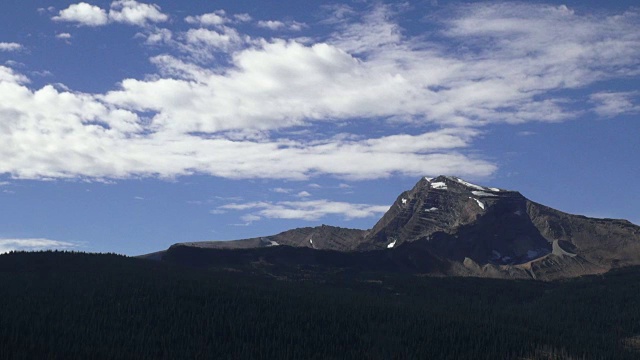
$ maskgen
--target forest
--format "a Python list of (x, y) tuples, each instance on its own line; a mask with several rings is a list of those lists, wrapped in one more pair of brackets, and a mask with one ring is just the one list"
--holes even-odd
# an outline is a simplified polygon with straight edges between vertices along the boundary
[(204, 269), (110, 254), (46, 251), (42, 252), (16, 252), (0, 255), (0, 359), (524, 359), (640, 359), (640, 268), (633, 268), (558, 282), (523, 281), (452, 277), (442, 278), (380, 272), (325, 272), (312, 277), (257, 273), (222, 267)]

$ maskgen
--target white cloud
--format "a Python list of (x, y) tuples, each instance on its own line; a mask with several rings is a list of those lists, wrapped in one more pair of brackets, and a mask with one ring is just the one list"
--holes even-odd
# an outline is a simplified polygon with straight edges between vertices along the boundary
[(274, 188), (270, 190), (276, 193), (287, 194), (291, 192), (292, 191), (291, 189), (283, 188), (277, 187), (279, 188)]
[(198, 25), (203, 26), (217, 26), (222, 25), (228, 21), (226, 14), (224, 10), (219, 10), (212, 13), (209, 13), (198, 16), (189, 16), (185, 18), (185, 21), (190, 24)]
[[(483, 160), (470, 158), (458, 153), (443, 153), (443, 151), (467, 146), (475, 134), (474, 130), (450, 129), (416, 135), (395, 135), (374, 139), (351, 140), (319, 139), (312, 142), (282, 138), (245, 139), (235, 140), (228, 138), (222, 133), (212, 136), (200, 136), (189, 133), (198, 129), (175, 129), (173, 121), (161, 126), (156, 119), (150, 124), (133, 112), (115, 107), (92, 95), (58, 90), (50, 85), (33, 92), (19, 81), (23, 79), (7, 68), (0, 67), (0, 111), (0, 155), (4, 160), (0, 165), (0, 173), (7, 173), (19, 178), (62, 178), (79, 177), (102, 178), (123, 178), (135, 176), (152, 176), (171, 177), (196, 173), (203, 173), (228, 178), (259, 178), (304, 179), (317, 174), (330, 174), (341, 177), (359, 179), (386, 177), (395, 174), (418, 176), (425, 172), (488, 175), (495, 170), (495, 166)], [(165, 99), (168, 106), (191, 100), (173, 96)], [(152, 102), (161, 101), (152, 97), (163, 94), (147, 94)]]
[(185, 37), (186, 42), (190, 45), (208, 49), (220, 49), (225, 50), (230, 48), (235, 44), (243, 42), (241, 38), (235, 30), (228, 28), (221, 32), (203, 28), (199, 28), (197, 29), (190, 29), (186, 32)]
[[(401, 48), (403, 44), (402, 28), (397, 24), (389, 19), (395, 14), (391, 6), (378, 5), (372, 11), (363, 13), (361, 21), (353, 22), (350, 16), (352, 14), (341, 7), (336, 10), (336, 14), (341, 14), (335, 18), (342, 27), (333, 35), (333, 43), (342, 49), (352, 54), (362, 55), (375, 53), (389, 46), (394, 47), (400, 45)], [(350, 19), (345, 22), (345, 18)]]
[(594, 111), (600, 115), (606, 117), (611, 117), (623, 114), (629, 114), (640, 113), (640, 92), (634, 91), (636, 92), (601, 92), (590, 95), (590, 98), (595, 105)]
[(27, 77), (14, 71), (10, 68), (4, 66), (0, 66), (0, 85), (3, 85), (3, 83), (10, 84), (21, 85), (29, 83), (31, 81)]
[(72, 35), (69, 33), (58, 33), (60, 34), (56, 34), (56, 38), (61, 39), (68, 39), (72, 38)]
[(243, 14), (234, 14), (234, 19), (240, 22), (248, 22), (252, 20), (252, 18), (249, 14), (245, 13), (241, 13)]
[(17, 51), (22, 49), (23, 47), (21, 44), (13, 42), (0, 42), (0, 51), (6, 51), (8, 52), (13, 51)]
[(273, 30), (277, 30), (285, 27), (284, 23), (280, 21), (276, 21), (270, 20), (268, 21), (260, 21), (256, 24), (260, 27), (267, 28)]
[(241, 220), (246, 222), (247, 224), (251, 224), (252, 222), (261, 220), (261, 217), (253, 214), (249, 214), (241, 216)]
[(309, 197), (312, 195), (308, 192), (306, 191), (302, 191), (298, 193), (297, 192), (296, 197), (302, 198)]
[(112, 22), (129, 24), (130, 25), (145, 26), (151, 23), (156, 23), (168, 21), (169, 17), (161, 12), (159, 5), (140, 3), (134, 0), (120, 0), (112, 2), (108, 12), (98, 6), (82, 2), (76, 4), (72, 4), (67, 8), (59, 12), (58, 15), (51, 18), (56, 21), (70, 22), (85, 26), (102, 26)]
[(161, 12), (159, 5), (142, 3), (132, 0), (121, 0), (112, 2), (110, 11), (109, 12), (109, 18), (115, 22), (129, 24), (131, 25), (144, 26), (150, 23), (158, 23), (167, 21), (169, 17)]
[(48, 12), (50, 13), (54, 13), (56, 9), (52, 6), (50, 6), (47, 8), (42, 7), (37, 9), (37, 12), (41, 14), (44, 14)]
[(241, 211), (248, 210), (257, 210), (256, 212), (244, 216), (254, 216), (256, 221), (260, 218), (289, 219), (295, 219), (313, 221), (331, 215), (341, 216), (348, 219), (375, 217), (386, 212), (390, 207), (385, 206), (362, 204), (355, 204), (343, 202), (337, 202), (325, 200), (314, 200), (312, 201), (286, 201), (273, 203), (269, 202), (254, 202), (242, 204), (229, 204), (221, 206), (220, 209)]
[(67, 8), (59, 12), (58, 15), (51, 18), (55, 21), (72, 22), (80, 24), (78, 25), (91, 26), (96, 26), (107, 25), (109, 18), (105, 10), (100, 8), (100, 7), (83, 2), (72, 4)]
[(29, 238), (25, 239), (0, 239), (0, 254), (6, 253), (12, 251), (32, 251), (54, 249), (71, 249), (77, 247), (77, 244), (66, 242), (41, 238)]
[(274, 31), (281, 30), (299, 31), (308, 26), (306, 24), (294, 21), (284, 22), (276, 20), (267, 20), (265, 21), (258, 21), (256, 25), (259, 27), (269, 29)]
[[(151, 58), (159, 72), (140, 79), (123, 79), (117, 89), (103, 94), (85, 94), (50, 85), (37, 89), (28, 87), (29, 79), (7, 67), (0, 67), (0, 173), (22, 178), (122, 178), (140, 176), (172, 177), (197, 173), (229, 178), (307, 179), (321, 174), (348, 179), (371, 179), (396, 175), (453, 174), (478, 178), (494, 173), (496, 165), (468, 153), (484, 125), (495, 123), (518, 123), (575, 119), (580, 113), (573, 110), (583, 105), (606, 117), (617, 107), (633, 113), (638, 100), (633, 93), (589, 93), (588, 86), (605, 80), (637, 78), (640, 53), (640, 15), (632, 11), (612, 16), (577, 15), (567, 8), (521, 3), (475, 3), (446, 9), (431, 25), (437, 28), (428, 36), (411, 36), (395, 21), (399, 10), (380, 5), (362, 13), (343, 8), (327, 23), (336, 30), (323, 41), (249, 38), (233, 27), (205, 14), (186, 21), (202, 27), (207, 21), (213, 28), (198, 27), (175, 33), (146, 27), (148, 43), (174, 50)], [(114, 3), (112, 10), (122, 13), (111, 20), (139, 25), (166, 19), (156, 6), (127, 1)], [(76, 4), (59, 13), (77, 22), (100, 23), (84, 15), (100, 13), (86, 3), (81, 12)], [(351, 133), (336, 135), (337, 127), (349, 122)], [(588, 93), (580, 98), (562, 94), (577, 90)]]
[(173, 39), (173, 33), (171, 30), (162, 28), (155, 28), (147, 34), (137, 34), (141, 37), (146, 38), (145, 43), (148, 45), (156, 45), (169, 44)]

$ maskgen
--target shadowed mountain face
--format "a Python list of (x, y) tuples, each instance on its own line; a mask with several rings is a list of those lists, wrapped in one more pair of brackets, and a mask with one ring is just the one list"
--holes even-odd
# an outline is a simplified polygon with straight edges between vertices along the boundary
[(303, 247), (315, 249), (319, 249), (343, 251), (349, 251), (355, 249), (366, 240), (367, 231), (355, 229), (350, 229), (323, 225), (318, 227), (308, 227), (289, 230), (276, 235), (247, 239), (231, 241), (216, 241), (202, 242), (182, 243), (181, 245), (191, 246), (203, 248), (222, 249), (244, 249), (270, 247), (283, 245), (294, 247)]
[[(531, 201), (517, 192), (476, 185), (452, 176), (442, 176), (435, 178), (423, 178), (410, 190), (400, 194), (389, 210), (372, 229), (366, 231), (328, 226), (294, 229), (273, 236), (233, 241), (186, 243), (173, 245), (164, 257), (183, 263), (199, 249), (219, 249), (207, 253), (208, 264), (227, 263), (232, 259), (237, 263), (256, 263), (257, 259), (265, 260), (269, 263), (296, 267), (307, 265), (357, 269), (371, 271), (406, 271), (418, 273), (509, 278), (531, 278), (547, 280), (599, 273), (615, 268), (640, 264), (640, 227), (624, 220), (596, 219), (564, 213)], [(230, 253), (232, 249), (245, 249), (240, 257), (239, 252)], [(264, 249), (273, 247), (286, 248), (277, 251)]]

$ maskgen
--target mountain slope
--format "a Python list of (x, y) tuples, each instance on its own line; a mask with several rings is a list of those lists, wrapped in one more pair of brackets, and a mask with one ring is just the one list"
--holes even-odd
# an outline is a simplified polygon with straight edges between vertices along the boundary
[[(530, 278), (548, 280), (602, 273), (614, 268), (636, 265), (640, 265), (640, 227), (624, 220), (596, 219), (564, 213), (531, 201), (518, 192), (476, 185), (452, 176), (440, 176), (436, 178), (422, 178), (412, 189), (401, 193), (387, 212), (370, 230), (346, 229), (324, 225), (319, 227), (294, 229), (273, 236), (224, 242), (178, 243), (169, 249), (169, 254), (179, 248), (182, 255), (178, 257), (184, 261), (185, 248), (234, 249), (246, 249), (242, 256), (232, 256), (226, 252), (207, 252), (211, 262), (227, 263), (224, 257), (235, 258), (237, 263), (258, 262), (268, 257), (273, 264), (299, 266), (309, 263), (322, 266), (387, 271), (407, 271), (419, 273), (507, 278)], [(276, 251), (267, 251), (259, 249), (280, 246), (290, 248)], [(313, 250), (330, 250), (320, 255), (307, 252)], [(351, 255), (340, 255), (346, 251)]]
[(240, 249), (259, 248), (283, 245), (295, 247), (306, 247), (314, 249), (325, 249), (343, 251), (354, 250), (358, 245), (364, 241), (368, 231), (356, 229), (350, 229), (323, 225), (316, 227), (309, 227), (292, 229), (275, 235), (255, 238), (230, 241), (212, 241), (181, 243), (180, 245), (203, 248), (222, 249)]

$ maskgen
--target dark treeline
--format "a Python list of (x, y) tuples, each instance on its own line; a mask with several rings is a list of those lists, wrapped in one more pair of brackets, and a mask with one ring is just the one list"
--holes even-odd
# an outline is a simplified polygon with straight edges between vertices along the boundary
[(640, 334), (640, 269), (631, 269), (605, 275), (551, 283), (460, 278), (431, 278), (406, 275), (335, 273), (310, 280), (285, 280), (233, 271), (187, 269), (163, 263), (107, 254), (91, 254), (61, 252), (7, 253), (0, 256), (0, 359), (320, 359), (638, 359), (640, 354), (624, 346), (629, 339)]

